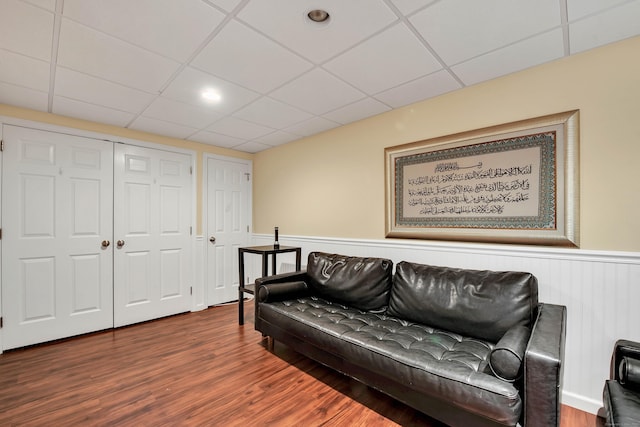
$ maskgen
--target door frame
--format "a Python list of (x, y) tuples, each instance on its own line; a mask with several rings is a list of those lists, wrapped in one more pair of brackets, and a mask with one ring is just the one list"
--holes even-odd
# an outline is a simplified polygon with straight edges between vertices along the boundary
[[(199, 238), (200, 243), (199, 248), (203, 251), (201, 256), (205, 261), (207, 258), (207, 254), (210, 249), (210, 245), (208, 245), (208, 239), (205, 233), (208, 229), (208, 214), (207, 210), (208, 202), (208, 183), (205, 175), (207, 172), (207, 164), (209, 159), (237, 163), (248, 167), (251, 175), (248, 198), (247, 211), (249, 240), (251, 241), (251, 237), (253, 233), (253, 218), (252, 214), (253, 210), (252, 204), (253, 200), (253, 161), (248, 159), (243, 159), (208, 153), (204, 153), (202, 161), (202, 229)], [(203, 278), (202, 283), (202, 293), (204, 304), (203, 308), (207, 308), (208, 294), (207, 296), (208, 270), (203, 261), (202, 269)]]
[[(3, 125), (9, 125), (31, 129), (102, 140), (111, 142), (137, 146), (177, 153), (186, 154), (190, 156), (192, 196), (191, 217), (191, 228), (192, 264), (194, 268), (191, 275), (191, 281), (193, 289), (192, 301), (199, 286), (204, 291), (205, 282), (200, 278), (204, 275), (200, 274), (196, 268), (204, 268), (204, 264), (196, 262), (197, 225), (198, 203), (197, 179), (200, 172), (197, 160), (197, 154), (195, 150), (125, 137), (99, 132), (30, 120), (8, 116), (0, 115), (0, 140), (2, 136)], [(0, 316), (3, 316), (2, 309), (2, 290), (3, 290), (1, 265), (2, 255), (0, 243)], [(0, 209), (3, 197), (1, 193), (2, 167), (2, 152), (0, 152)], [(4, 331), (0, 327), (0, 355), (3, 351), (2, 339)], [(195, 304), (192, 302), (192, 311), (196, 311)], [(0, 229), (3, 225), (0, 215)], [(241, 160), (230, 157), (231, 160)]]

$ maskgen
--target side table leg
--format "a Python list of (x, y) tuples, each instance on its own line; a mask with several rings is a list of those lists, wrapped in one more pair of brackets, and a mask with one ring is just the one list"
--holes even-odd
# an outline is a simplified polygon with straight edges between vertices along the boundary
[(239, 276), (238, 299), (239, 325), (244, 325), (244, 310), (243, 291), (245, 286), (244, 275), (244, 252), (243, 248), (238, 248), (239, 266)]
[(244, 298), (243, 291), (239, 289), (238, 309), (239, 317), (239, 325), (244, 325)]

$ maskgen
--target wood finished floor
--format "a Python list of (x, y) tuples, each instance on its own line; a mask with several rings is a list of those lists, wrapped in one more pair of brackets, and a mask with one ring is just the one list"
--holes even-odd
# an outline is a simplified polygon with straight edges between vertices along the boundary
[[(246, 321), (244, 326), (237, 325), (237, 305), (233, 304), (122, 328), (7, 352), (0, 356), (0, 426), (368, 426), (443, 426), (428, 417), (384, 395), (301, 356), (276, 341), (273, 352), (268, 351), (260, 334), (253, 329), (253, 305), (245, 305)], [(563, 405), (562, 427), (602, 426), (602, 422), (593, 415)]]

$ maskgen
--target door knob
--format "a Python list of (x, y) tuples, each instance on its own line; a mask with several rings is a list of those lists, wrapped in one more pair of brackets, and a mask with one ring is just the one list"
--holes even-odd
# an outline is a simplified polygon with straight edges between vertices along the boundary
[(124, 240), (118, 240), (117, 242), (117, 246), (118, 248), (122, 248), (123, 247), (125, 243)]
[(105, 249), (110, 245), (110, 241), (108, 240), (103, 240), (101, 244), (102, 248)]
[(211, 236), (209, 239), (209, 240), (211, 243), (215, 243), (216, 239), (214, 236)]

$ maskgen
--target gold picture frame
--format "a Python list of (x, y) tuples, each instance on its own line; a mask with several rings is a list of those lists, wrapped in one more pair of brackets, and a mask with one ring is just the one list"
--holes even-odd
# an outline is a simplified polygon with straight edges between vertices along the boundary
[(386, 204), (386, 237), (562, 246), (579, 247), (579, 110), (569, 111), (411, 143), (385, 148)]

